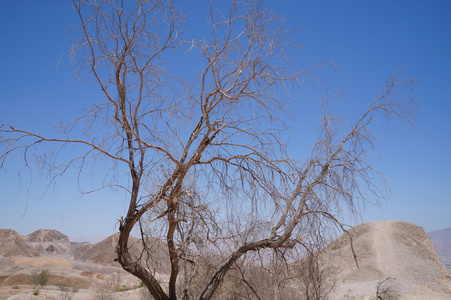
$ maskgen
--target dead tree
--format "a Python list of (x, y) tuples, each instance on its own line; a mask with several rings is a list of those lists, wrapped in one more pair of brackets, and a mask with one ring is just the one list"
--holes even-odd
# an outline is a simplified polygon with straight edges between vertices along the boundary
[[(155, 299), (211, 299), (228, 273), (240, 260), (264, 249), (288, 249), (302, 245), (306, 236), (322, 233), (325, 228), (340, 226), (340, 210), (357, 211), (360, 203), (368, 198), (365, 190), (380, 195), (382, 191), (373, 179), (378, 173), (368, 164), (374, 137), (370, 128), (373, 119), (380, 116), (412, 121), (415, 101), (410, 95), (404, 98), (404, 88), (411, 89), (412, 80), (400, 80), (397, 73), (390, 76), (379, 94), (369, 104), (369, 108), (349, 130), (340, 127), (336, 118), (329, 114), (326, 103), (320, 131), (310, 157), (302, 159), (288, 156), (284, 136), (286, 128), (284, 121), (289, 116), (283, 90), (314, 77), (314, 69), (323, 63), (294, 71), (286, 61), (285, 50), (296, 46), (289, 37), (294, 32), (284, 29), (282, 17), (264, 8), (261, 1), (233, 1), (228, 11), (219, 10), (212, 1), (209, 5), (209, 35), (187, 40), (182, 38), (184, 17), (178, 9), (178, 4), (170, 0), (98, 1), (73, 0), (72, 4), (80, 22), (80, 38), (72, 48), (73, 57), (94, 79), (103, 93), (105, 102), (93, 102), (84, 115), (60, 129), (63, 137), (49, 137), (8, 124), (1, 125), (1, 167), (13, 153), (22, 152), (26, 166), (30, 167), (33, 159), (55, 179), (71, 168), (77, 168), (81, 174), (100, 161), (109, 163), (111, 169), (105, 172), (105, 179), (98, 189), (112, 186), (124, 189), (128, 195), (128, 213), (119, 219), (118, 260), (125, 270), (142, 280)], [(140, 232), (145, 245), (149, 232), (144, 229), (143, 220), (147, 221), (150, 234), (164, 240), (169, 258), (169, 268), (158, 272), (170, 274), (166, 289), (141, 258), (130, 252), (129, 238), (133, 231)], [(48, 143), (59, 145), (63, 150), (73, 145), (82, 153), (64, 162), (50, 159), (47, 153), (40, 152), (40, 146)], [(200, 62), (188, 76), (170, 73), (168, 65), (190, 56)], [(197, 281), (197, 293), (192, 290)]]

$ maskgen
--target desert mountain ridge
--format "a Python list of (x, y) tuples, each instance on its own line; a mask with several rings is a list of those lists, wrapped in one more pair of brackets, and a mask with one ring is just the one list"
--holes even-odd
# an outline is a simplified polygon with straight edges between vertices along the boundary
[(439, 256), (449, 270), (451, 270), (451, 228), (444, 228), (446, 229), (437, 230), (430, 232), (429, 231), (429, 235)]
[[(0, 229), (0, 241), (3, 241), (0, 245), (0, 256), (21, 255), (26, 256), (30, 255), (35, 256), (43, 255), (68, 254), (73, 255), (76, 260), (85, 260), (89, 257), (89, 253), (83, 253), (86, 249), (99, 248), (105, 251), (105, 247), (100, 246), (96, 247), (96, 245), (108, 244), (112, 241), (117, 242), (117, 233), (107, 237), (96, 237), (95, 239), (100, 241), (94, 243), (90, 241), (90, 238), (86, 237), (86, 241), (70, 241), (69, 237), (57, 230), (49, 229), (39, 229), (27, 235), (23, 236), (11, 229)], [(428, 234), (438, 255), (446, 266), (451, 270), (451, 228), (443, 228), (445, 229), (435, 230), (428, 233)], [(17, 251), (6, 250), (6, 246), (12, 243), (17, 245)], [(133, 242), (137, 243), (137, 239), (131, 237)], [(23, 245), (23, 239), (27, 246)], [(396, 222), (394, 221), (383, 221), (386, 222)], [(103, 260), (103, 265), (107, 262)], [(107, 254), (111, 257), (111, 253)], [(353, 227), (356, 228), (361, 225)]]
[[(327, 271), (335, 287), (330, 296), (332, 300), (344, 298), (369, 299), (367, 295), (373, 295), (378, 283), (387, 278), (392, 278), (405, 299), (451, 299), (451, 274), (445, 267), (438, 255), (430, 238), (423, 228), (410, 223), (399, 221), (380, 221), (365, 223), (354, 227), (324, 248), (323, 253), (322, 268)], [(5, 289), (10, 293), (21, 293), (20, 289), (12, 291), (13, 286), (29, 284), (29, 274), (37, 270), (48, 269), (51, 275), (49, 285), (64, 284), (86, 290), (85, 293), (92, 293), (93, 287), (97, 292), (100, 287), (110, 289), (114, 282), (129, 286), (139, 286), (139, 280), (125, 272), (115, 260), (116, 256), (115, 249), (118, 237), (117, 233), (95, 244), (84, 242), (71, 242), (67, 236), (57, 230), (41, 229), (24, 236), (10, 229), (0, 229), (0, 299), (6, 299), (2, 293)], [(155, 270), (158, 280), (164, 283), (168, 281), (169, 260), (164, 242), (158, 239), (148, 239), (154, 260), (143, 259), (150, 262), (149, 268)], [(143, 253), (140, 240), (132, 237), (130, 243), (135, 253)], [(116, 298), (141, 299), (139, 295), (130, 291), (126, 296), (117, 294)], [(446, 236), (440, 235), (442, 244), (446, 244)]]

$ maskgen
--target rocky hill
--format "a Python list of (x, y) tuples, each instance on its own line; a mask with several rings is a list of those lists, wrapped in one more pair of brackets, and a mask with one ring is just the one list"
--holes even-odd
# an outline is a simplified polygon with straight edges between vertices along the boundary
[(22, 256), (27, 257), (35, 257), (39, 256), (39, 252), (28, 246), (24, 238), (19, 234), (13, 230), (9, 229), (0, 229), (0, 257)]
[(60, 232), (55, 230), (43, 229), (39, 229), (30, 234), (26, 236), (26, 240), (29, 242), (63, 242), (68, 243), (69, 241), (68, 237)]
[(447, 267), (447, 268), (451, 270), (451, 228), (445, 228), (447, 229), (438, 230), (430, 232), (429, 235), (436, 249), (438, 254), (444, 263)]
[[(439, 296), (451, 294), (451, 275), (445, 267), (436, 252), (431, 240), (423, 228), (410, 223), (398, 221), (382, 221), (362, 224), (353, 228), (326, 247), (324, 251), (328, 268), (333, 272), (337, 286), (334, 295), (360, 297), (364, 295), (374, 295), (378, 284), (389, 277), (394, 287), (401, 294), (416, 297), (423, 295), (435, 295)], [(352, 248), (355, 254), (354, 258)], [(343, 299), (339, 297), (335, 299)]]
[(40, 229), (26, 236), (25, 239), (28, 245), (41, 253), (41, 255), (69, 254), (72, 248), (69, 240), (67, 236), (60, 232), (55, 230), (45, 229)]

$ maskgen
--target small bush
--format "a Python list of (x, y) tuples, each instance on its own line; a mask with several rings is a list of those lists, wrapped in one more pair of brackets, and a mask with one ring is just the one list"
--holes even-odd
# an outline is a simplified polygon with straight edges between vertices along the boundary
[(120, 287), (118, 287), (114, 290), (117, 292), (122, 292), (130, 290), (130, 288), (126, 285), (124, 284)]
[(13, 289), (20, 289), (20, 287), (18, 286), (13, 286)]
[(49, 271), (47, 270), (43, 270), (39, 273), (36, 271), (31, 274), (30, 279), (31, 283), (36, 287), (39, 286), (43, 287), (42, 286), (46, 285), (47, 282), (49, 278)]

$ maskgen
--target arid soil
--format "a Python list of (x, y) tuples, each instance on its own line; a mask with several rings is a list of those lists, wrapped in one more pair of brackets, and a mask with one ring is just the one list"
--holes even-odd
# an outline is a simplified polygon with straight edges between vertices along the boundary
[(20, 286), (19, 289), (12, 289), (1, 286), (0, 289), (0, 299), (17, 300), (59, 300), (63, 299), (80, 300), (120, 300), (125, 299), (140, 300), (149, 299), (148, 292), (143, 288), (136, 289), (124, 292), (115, 292), (90, 289), (79, 289), (75, 291), (71, 290), (63, 291), (56, 287), (45, 287), (40, 289), (38, 295), (33, 295), (34, 289), (26, 286)]

